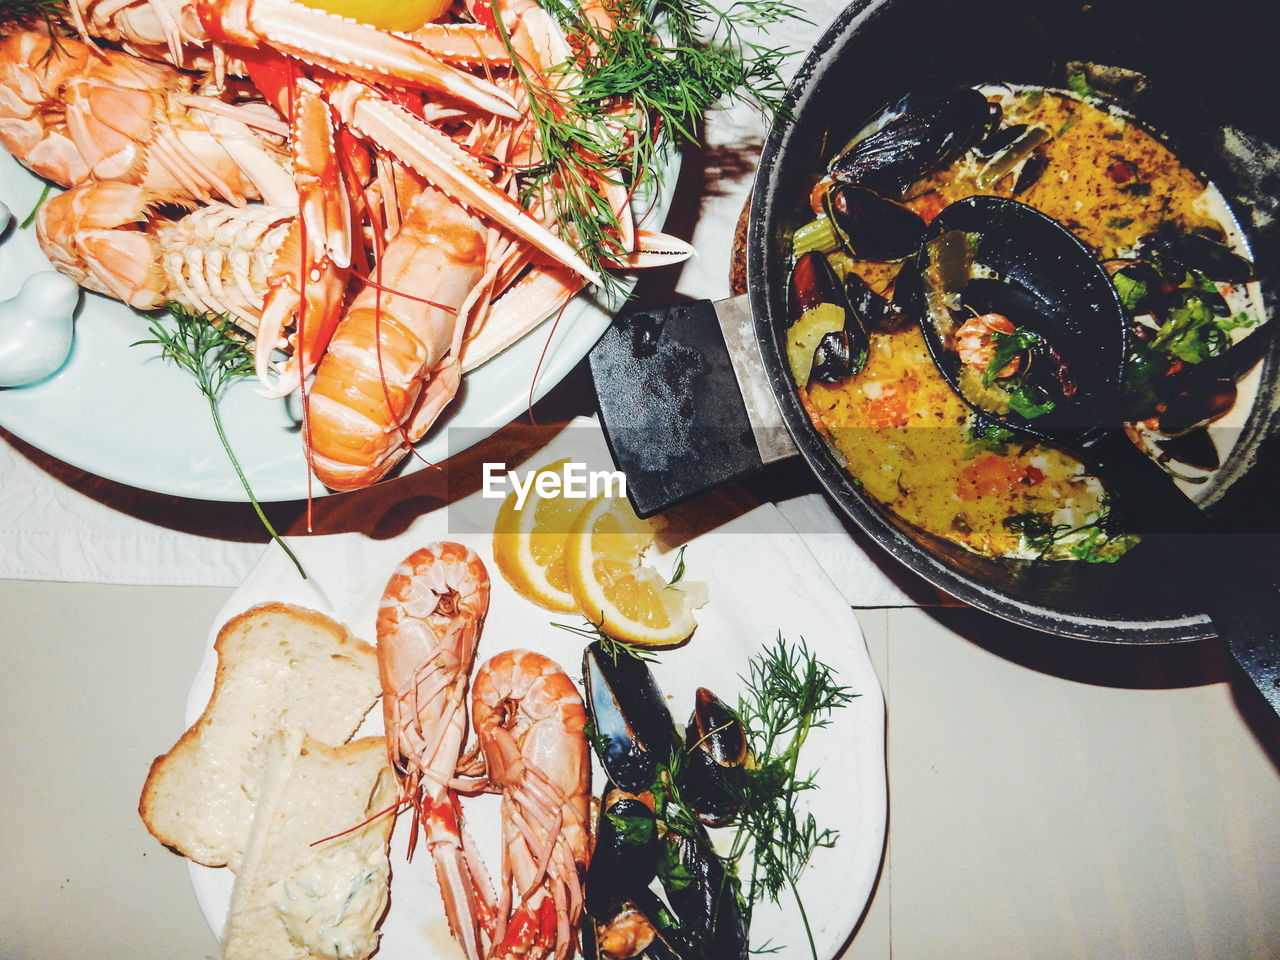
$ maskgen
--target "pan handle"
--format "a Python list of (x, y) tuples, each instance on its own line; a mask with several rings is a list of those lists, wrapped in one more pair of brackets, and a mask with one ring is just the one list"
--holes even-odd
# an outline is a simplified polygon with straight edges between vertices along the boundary
[(638, 516), (650, 517), (705, 491), (756, 472), (766, 464), (797, 453), (773, 398), (754, 338), (746, 296), (715, 302), (704, 300), (664, 307), (646, 308), (619, 314), (589, 354), (589, 366), (596, 390), (601, 423), (616, 466), (627, 475), (627, 494)]
[(1273, 576), (1267, 576), (1257, 548), (1260, 535), (1225, 534), (1179, 489), (1161, 467), (1134, 446), (1120, 428), (1104, 431), (1084, 445), (1084, 452), (1147, 539), (1154, 542), (1182, 575), (1169, 577), (1170, 590), (1184, 583), (1195, 591), (1217, 634), (1248, 677), (1272, 708), (1280, 714), (1280, 595)]

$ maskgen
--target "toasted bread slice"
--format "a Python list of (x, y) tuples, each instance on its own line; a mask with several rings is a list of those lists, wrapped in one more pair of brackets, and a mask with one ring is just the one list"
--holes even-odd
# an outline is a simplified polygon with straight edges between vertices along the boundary
[(243, 864), (236, 878), (223, 943), (223, 960), (365, 960), (378, 945), (377, 925), (388, 903), (389, 866), (388, 853), (398, 787), (388, 761), (384, 737), (364, 738), (335, 748), (288, 730), (277, 738), (274, 754), (269, 761)]
[(231, 619), (220, 631), (215, 644), (218, 661), (213, 695), (201, 716), (169, 752), (154, 761), (142, 792), (139, 811), (149, 831), (159, 840), (198, 863), (238, 869), (245, 848), (267, 758), (274, 736), (293, 727), (327, 743), (341, 744), (349, 740), (377, 698), (379, 687), (375, 648), (356, 638), (342, 625), (314, 610), (278, 603), (259, 605)]

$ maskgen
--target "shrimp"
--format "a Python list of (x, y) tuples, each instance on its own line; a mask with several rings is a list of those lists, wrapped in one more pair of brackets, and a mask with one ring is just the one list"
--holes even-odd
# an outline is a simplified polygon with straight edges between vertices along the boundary
[(490, 581), (484, 565), (473, 551), (457, 543), (438, 541), (413, 553), (399, 565), (384, 591), (377, 618), (377, 647), (389, 757), (401, 783), (402, 795), (417, 811), (411, 850), (419, 823), (424, 828), (451, 930), (470, 960), (480, 960), (482, 953), (481, 931), (492, 924), (492, 897), (483, 864), (462, 827), (461, 811), (452, 784), (467, 732), (465, 699), (470, 672), (489, 603)]
[[(584, 730), (587, 721), (583, 702), (571, 680), (553, 660), (529, 650), (511, 650), (493, 656), (477, 670), (472, 691), (472, 720), (485, 762), (489, 784), (502, 792), (503, 856), (494, 941), (488, 955), (491, 959), (570, 957), (582, 910), (581, 877), (589, 860), (591, 840), (587, 822), (590, 792), (589, 750)], [(513, 883), (520, 900), (510, 911)]]
[(357, 294), (340, 322), (308, 392), (308, 412), (313, 468), (319, 480), (336, 490), (354, 489), (375, 482), (395, 465), (456, 394), (461, 375), (458, 359), (468, 308), (484, 271), (486, 246), (484, 226), (437, 189), (426, 187), (410, 207), (395, 236), (385, 248), (378, 275)]
[[(1016, 327), (1007, 317), (994, 313), (973, 316), (959, 327), (955, 334), (956, 349), (961, 362), (980, 371), (985, 371), (995, 357), (995, 334), (1011, 335), (1016, 332)], [(1021, 368), (1021, 357), (1016, 356), (997, 373), (994, 378), (1000, 379), (1012, 376)]]

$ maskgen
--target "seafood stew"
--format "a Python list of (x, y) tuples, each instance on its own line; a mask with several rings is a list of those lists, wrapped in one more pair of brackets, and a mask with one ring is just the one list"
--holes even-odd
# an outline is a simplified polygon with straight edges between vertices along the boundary
[[(1280, 155), (1270, 145), (1280, 140), (1280, 122), (1258, 106), (1280, 94), (1278, 79), (1265, 70), (1265, 43), (1253, 36), (1243, 37), (1234, 60), (1242, 72), (1230, 78), (1196, 72), (1194, 79), (1176, 65), (1196, 60), (1193, 38), (1206, 21), (1225, 22), (1248, 15), (1247, 4), (1127, 3), (1078, 10), (1040, 1), (1014, 6), (989, 0), (919, 18), (908, 1), (883, 0), (851, 5), (811, 54), (792, 93), (796, 122), (775, 128), (764, 152), (753, 201), (747, 251), (751, 301), (764, 365), (790, 434), (830, 494), (871, 537), (918, 573), (967, 602), (1022, 623), (1053, 632), (1134, 642), (1194, 638), (1209, 632), (1192, 599), (1163, 587), (1158, 557), (1141, 544), (1114, 564), (1042, 563), (1020, 558), (984, 556), (927, 533), (879, 505), (849, 474), (802, 406), (786, 356), (787, 284), (793, 262), (791, 236), (815, 215), (804, 187), (822, 178), (833, 155), (856, 134), (884, 120), (885, 104), (898, 104), (908, 91), (917, 105), (1001, 78), (1014, 88), (1063, 89), (1078, 65), (1093, 88), (1157, 131), (1188, 171), (1216, 184), (1249, 240), (1264, 318), (1275, 314), (1275, 256), (1280, 239), (1267, 182), (1280, 168)], [(1217, 518), (1246, 527), (1273, 513), (1258, 463), (1274, 462), (1265, 440), (1276, 423), (1278, 396), (1270, 377), (1276, 361), (1274, 337), (1241, 339), (1263, 363), (1254, 402), (1241, 404), (1232, 454), (1200, 489)], [(1210, 357), (1206, 373), (1236, 361)], [(902, 36), (911, 36), (911, 57), (902, 56)], [(892, 301), (882, 315), (895, 322)]]
[[(1198, 431), (1214, 454), (1195, 458), (1201, 466), (1174, 465), (1182, 448), (1158, 446), (1176, 438), (1159, 432), (1167, 400), (1200, 362), (1227, 353), (1263, 320), (1247, 249), (1217, 190), (1184, 167), (1160, 140), (1094, 96), (1044, 88), (969, 88), (896, 115), (837, 154), (810, 198), (817, 217), (797, 230), (793, 243), (805, 261), (793, 269), (793, 312), (787, 338), (793, 374), (808, 411), (873, 498), (928, 532), (989, 556), (1114, 561), (1132, 542), (1101, 484), (1076, 457), (1049, 444), (1025, 442), (1001, 425), (1010, 415), (1025, 423), (1054, 421), (1086, 400), (1095, 369), (1119, 369), (1121, 326), (1096, 343), (1113, 349), (1075, 357), (1075, 374), (1044, 329), (1079, 329), (1113, 307), (1126, 306), (1132, 333), (1124, 382), (1131, 433), (1189, 485), (1204, 481), (1229, 450), (1218, 453), (1207, 423), (1229, 415), (1233, 404), (1218, 402), (1180, 437)], [(801, 359), (816, 317), (807, 300), (827, 298), (815, 311), (844, 314), (840, 289), (807, 261), (819, 253), (866, 298), (878, 296), (898, 308), (892, 327), (853, 324), (866, 339), (866, 370), (833, 371), (825, 334), (808, 380)], [(1085, 297), (1087, 285), (1108, 285), (1093, 263), (1095, 255), (1116, 271), (1115, 290)], [(980, 209), (1002, 210), (1000, 197), (1019, 200), (977, 233), (970, 225)], [(933, 354), (972, 411), (958, 407), (929, 354)], [(1040, 291), (1026, 275), (1040, 261)], [(929, 353), (922, 351), (917, 323), (928, 331)], [(980, 208), (965, 199), (997, 198)], [(1058, 288), (1046, 301), (1044, 281)]]

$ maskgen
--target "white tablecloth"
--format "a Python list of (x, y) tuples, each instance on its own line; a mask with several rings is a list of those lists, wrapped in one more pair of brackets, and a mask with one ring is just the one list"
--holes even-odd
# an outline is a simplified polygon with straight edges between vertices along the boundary
[[(117, 583), (233, 586), (243, 581), (266, 547), (262, 528), (249, 506), (186, 500), (148, 493), (103, 480), (55, 460), (0, 431), (0, 578)], [(646, 280), (641, 293), (650, 303), (681, 296), (718, 298), (728, 295), (728, 266), (735, 225), (747, 195), (766, 129), (763, 118), (750, 107), (739, 105), (709, 115), (702, 149), (687, 149), (675, 203), (665, 229), (691, 240), (698, 254), (682, 266)], [(889, 560), (871, 555), (843, 529), (840, 519), (820, 495), (810, 494), (779, 505), (854, 605), (901, 605), (932, 598)], [(835, 0), (819, 0), (803, 5), (808, 24), (798, 21), (770, 28), (768, 42), (802, 50), (810, 45), (844, 4)], [(319, 502), (316, 511), (331, 522), (334, 514), (386, 515), (389, 498), (405, 495), (407, 485), (395, 482), (382, 493), (362, 492), (361, 506), (377, 501), (368, 511)], [(280, 529), (305, 530), (304, 505), (283, 503), (267, 511)], [(802, 59), (797, 53), (788, 66), (793, 71)]]

